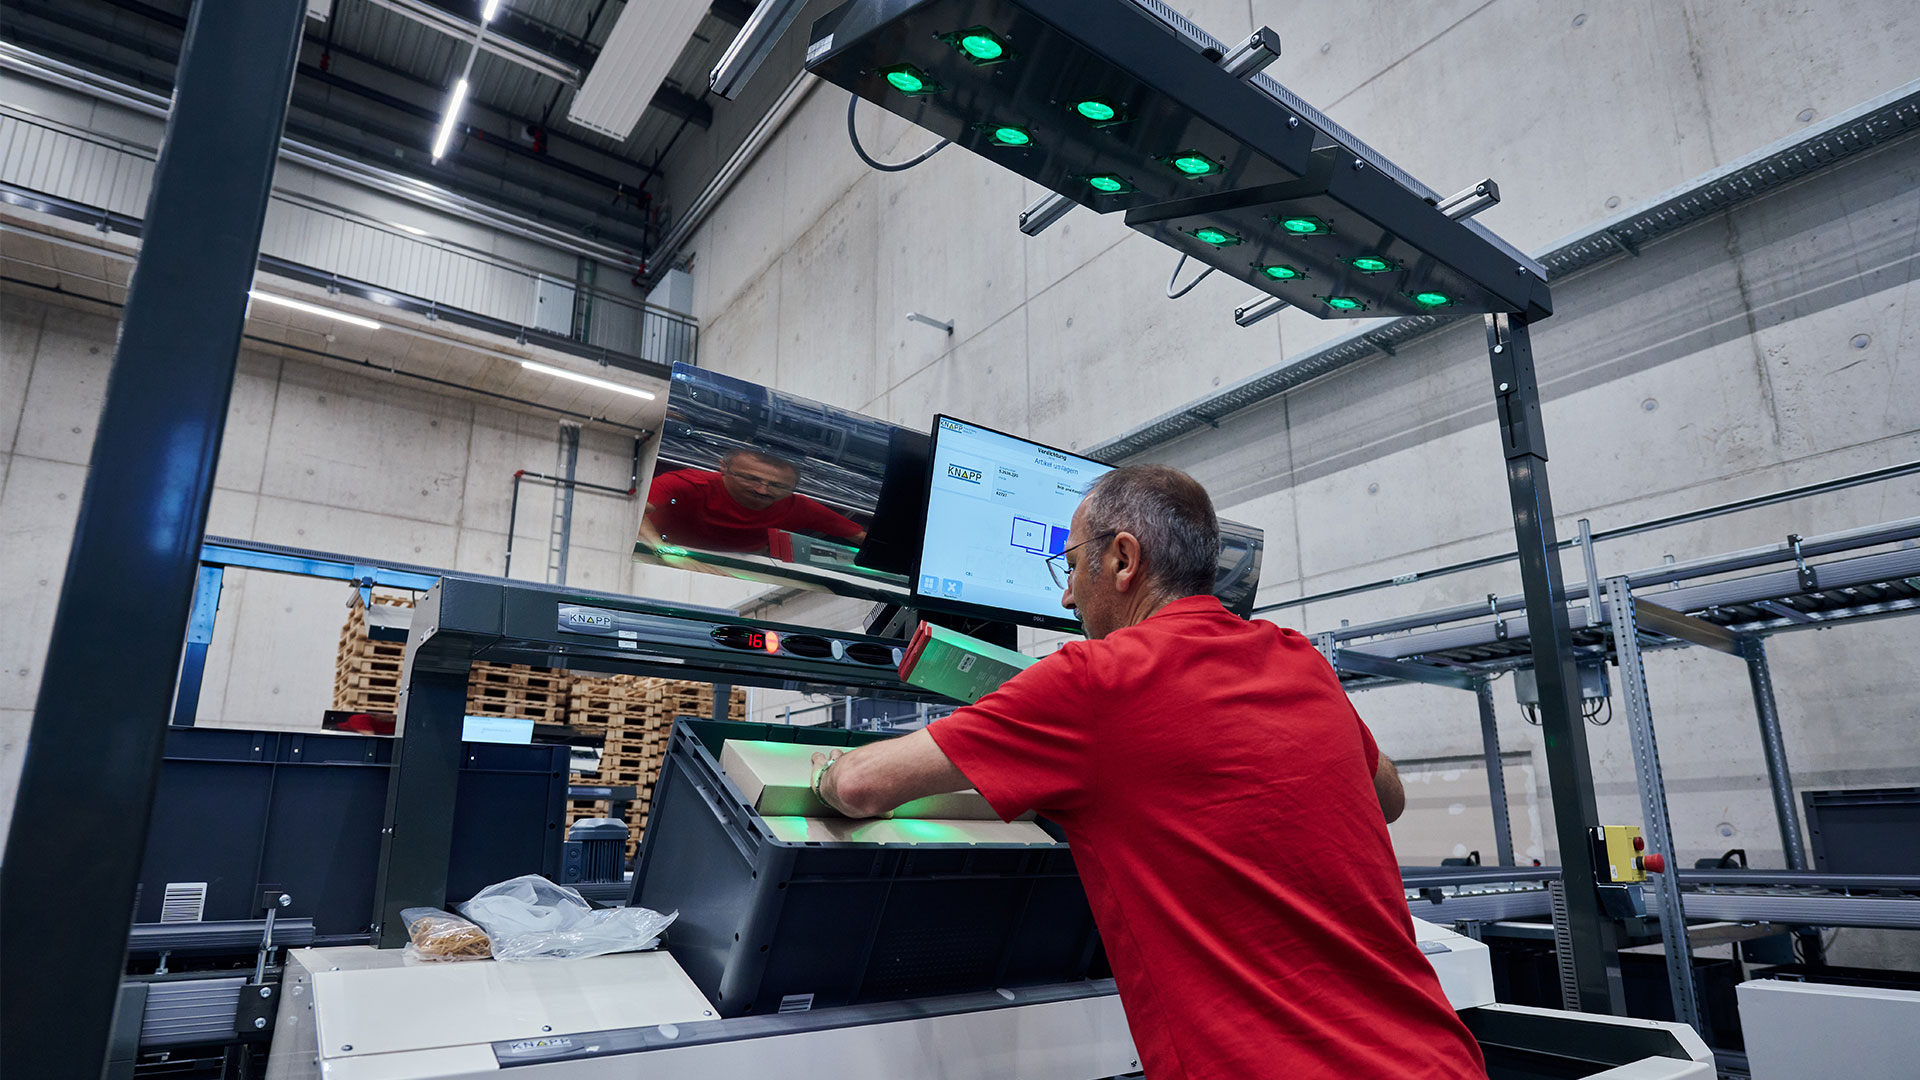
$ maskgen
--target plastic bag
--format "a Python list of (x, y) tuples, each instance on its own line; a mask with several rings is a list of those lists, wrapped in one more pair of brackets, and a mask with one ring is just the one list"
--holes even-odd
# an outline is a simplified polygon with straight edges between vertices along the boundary
[(573, 959), (654, 948), (659, 934), (677, 918), (677, 912), (663, 915), (648, 909), (632, 907), (595, 910), (578, 892), (537, 875), (526, 875), (484, 888), (458, 910), (486, 931), (492, 942), (492, 956), (503, 961)]
[(435, 908), (415, 907), (402, 910), (400, 915), (411, 939), (404, 953), (407, 958), (423, 961), (460, 961), (486, 959), (491, 956), (489, 937), (481, 928), (468, 920)]

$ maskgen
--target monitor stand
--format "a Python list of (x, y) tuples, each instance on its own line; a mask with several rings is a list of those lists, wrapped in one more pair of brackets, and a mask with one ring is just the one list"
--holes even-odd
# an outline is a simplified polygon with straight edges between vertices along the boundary
[(890, 602), (882, 602), (874, 605), (865, 620), (866, 633), (885, 638), (909, 638), (918, 622), (923, 621), (957, 631), (1010, 650), (1018, 650), (1018, 625), (1009, 622), (914, 609)]

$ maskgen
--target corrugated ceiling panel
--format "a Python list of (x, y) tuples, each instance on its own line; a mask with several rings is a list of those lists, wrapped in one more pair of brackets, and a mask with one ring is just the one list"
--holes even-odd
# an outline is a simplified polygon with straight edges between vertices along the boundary
[(568, 108), (569, 121), (624, 141), (707, 12), (706, 0), (656, 0), (643, 4), (630, 4), (621, 14), (595, 64)]

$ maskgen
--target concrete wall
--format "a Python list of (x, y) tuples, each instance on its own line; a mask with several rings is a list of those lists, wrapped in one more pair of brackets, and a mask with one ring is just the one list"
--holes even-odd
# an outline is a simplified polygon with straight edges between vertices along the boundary
[[(211, 508), (209, 534), (484, 574), (502, 573), (515, 469), (554, 472), (559, 427), (553, 418), (427, 393), (378, 377), (248, 351), (242, 353)], [(13, 293), (0, 294), (0, 594), (7, 598), (0, 626), (0, 807), (10, 807), (117, 333), (115, 319)], [(238, 570), (226, 576), (198, 714), (200, 722), (227, 726), (317, 728), (331, 702), (334, 655), (350, 592), (345, 584)], [(742, 596), (748, 587), (632, 564), (630, 547), (638, 525), (638, 503), (583, 491), (575, 499), (567, 582), (583, 588), (725, 602)], [(545, 581), (553, 489), (526, 482), (515, 522), (514, 578)], [(581, 435), (577, 477), (586, 482), (626, 487), (634, 443), (623, 433), (588, 425)]]
[[(1246, 287), (1209, 280), (1177, 304), (1161, 295), (1175, 256), (1114, 220), (1078, 210), (1036, 239), (1013, 227), (1038, 188), (957, 149), (903, 175), (868, 172), (844, 144), (844, 93), (824, 86), (809, 99), (691, 241), (705, 365), (917, 427), (944, 410), (1071, 448), (1087, 447), (1351, 329), (1291, 312), (1244, 331), (1229, 318)], [(1601, 528), (1910, 459), (1920, 450), (1920, 354), (1913, 222), (1920, 213), (1920, 144), (1909, 140), (1556, 287), (1557, 315), (1537, 333), (1563, 536), (1582, 515)], [(1920, 75), (1920, 25), (1899, 0), (1777, 5), (1635, 2), (1598, 5), (1500, 0), (1354, 6), (1224, 1), (1175, 6), (1228, 42), (1261, 23), (1278, 27), (1287, 51), (1269, 72), (1442, 192), (1494, 176), (1507, 200), (1481, 219), (1531, 251)], [(1270, 601), (1512, 548), (1512, 532), (1477, 320), (1157, 452), (1207, 481), (1224, 514), (1265, 527), (1269, 540), (1263, 598)], [(1778, 638), (1772, 650), (1797, 780), (1802, 788), (1920, 783), (1915, 623), (1898, 621)], [(1696, 651), (1650, 656), (1649, 672), (1682, 861), (1745, 846), (1758, 866), (1781, 862), (1743, 668), (1728, 658)], [(1480, 749), (1472, 701), (1458, 692), (1413, 688), (1364, 693), (1358, 700), (1390, 755), (1417, 763), (1433, 790), (1397, 835), (1422, 856), (1487, 846), (1486, 798), (1451, 774)], [(1907, 480), (1604, 546), (1603, 574), (1920, 513), (1920, 486)], [(1505, 568), (1276, 615), (1313, 631), (1518, 589)], [(1533, 757), (1533, 787), (1516, 786), (1515, 827), (1524, 855), (1556, 857), (1538, 737), (1500, 686), (1503, 744)], [(1591, 730), (1604, 816), (1639, 821), (1624, 723)], [(929, 137), (863, 104), (867, 148), (887, 160), (910, 157)], [(953, 337), (903, 321), (910, 309), (957, 322)], [(849, 606), (809, 599), (787, 611), (843, 619)]]

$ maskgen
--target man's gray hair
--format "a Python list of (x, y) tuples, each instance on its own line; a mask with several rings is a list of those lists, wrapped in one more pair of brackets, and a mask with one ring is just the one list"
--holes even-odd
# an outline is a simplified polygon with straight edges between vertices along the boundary
[(750, 457), (768, 465), (792, 471), (798, 476), (801, 472), (799, 463), (777, 453), (750, 446), (732, 448), (721, 454), (720, 463), (723, 468), (729, 466), (740, 457)]
[[(1089, 538), (1120, 531), (1131, 533), (1141, 544), (1148, 580), (1175, 596), (1212, 595), (1221, 547), (1219, 524), (1210, 498), (1201, 484), (1180, 470), (1165, 465), (1141, 465), (1118, 468), (1096, 479), (1083, 501)], [(1104, 552), (1105, 544), (1094, 545)]]

